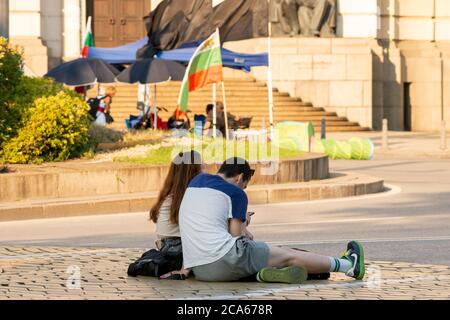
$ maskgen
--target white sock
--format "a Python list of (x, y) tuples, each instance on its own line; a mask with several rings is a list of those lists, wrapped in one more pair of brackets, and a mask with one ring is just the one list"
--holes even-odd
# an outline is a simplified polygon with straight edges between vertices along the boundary
[(350, 261), (346, 259), (340, 259), (332, 257), (330, 257), (331, 266), (330, 267), (330, 272), (339, 272), (346, 273), (351, 269), (353, 265), (352, 265), (351, 261)]

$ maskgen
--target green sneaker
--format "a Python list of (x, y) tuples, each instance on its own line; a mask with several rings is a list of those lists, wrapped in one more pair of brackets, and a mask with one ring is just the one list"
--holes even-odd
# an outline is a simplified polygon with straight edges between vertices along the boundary
[(352, 267), (346, 274), (347, 276), (355, 278), (357, 280), (361, 280), (365, 277), (365, 273), (364, 250), (361, 244), (357, 241), (353, 241), (349, 243), (348, 242), (347, 251), (342, 258), (348, 260), (352, 263)]
[(301, 267), (297, 267), (291, 266), (292, 267), (281, 268), (283, 269), (273, 268), (265, 268), (260, 271), (257, 276), (257, 280), (260, 282), (279, 283), (295, 284), (299, 284), (305, 282), (308, 277), (308, 273), (306, 269)]

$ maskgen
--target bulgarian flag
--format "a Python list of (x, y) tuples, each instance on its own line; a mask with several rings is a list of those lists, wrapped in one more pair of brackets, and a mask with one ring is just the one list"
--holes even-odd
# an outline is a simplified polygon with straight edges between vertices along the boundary
[(218, 30), (199, 46), (192, 57), (187, 68), (181, 87), (178, 104), (181, 111), (186, 112), (188, 107), (188, 102), (189, 92), (195, 91), (202, 88), (208, 84), (219, 83), (223, 81), (223, 70), (219, 30)]
[(94, 40), (92, 32), (92, 27), (91, 22), (92, 24), (92, 19), (93, 18), (89, 17), (87, 22), (86, 29), (86, 34), (84, 42), (84, 46), (82, 50), (82, 56), (83, 58), (87, 58), (88, 57), (89, 49), (90, 47), (94, 47)]

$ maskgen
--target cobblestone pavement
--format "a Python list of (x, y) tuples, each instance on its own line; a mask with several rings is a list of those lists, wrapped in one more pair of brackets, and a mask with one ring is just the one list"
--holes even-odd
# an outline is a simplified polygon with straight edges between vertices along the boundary
[(450, 299), (450, 267), (446, 266), (374, 261), (368, 263), (368, 273), (365, 281), (354, 281), (340, 274), (334, 276), (328, 281), (311, 281), (301, 285), (246, 283), (202, 283), (194, 280), (180, 281), (162, 281), (150, 278), (129, 278), (126, 274), (128, 264), (142, 254), (143, 249), (64, 248), (58, 247), (0, 247), (0, 299), (167, 299), (331, 299)]

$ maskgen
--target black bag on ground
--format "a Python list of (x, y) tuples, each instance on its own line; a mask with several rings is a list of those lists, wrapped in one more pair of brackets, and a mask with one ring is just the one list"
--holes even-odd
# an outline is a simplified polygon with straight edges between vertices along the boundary
[(159, 277), (170, 272), (182, 269), (183, 265), (183, 257), (181, 247), (181, 240), (167, 240), (164, 244), (160, 251), (152, 249), (144, 253), (141, 258), (129, 265), (128, 271), (128, 275), (133, 277), (140, 276)]

